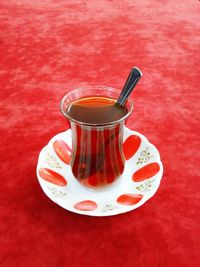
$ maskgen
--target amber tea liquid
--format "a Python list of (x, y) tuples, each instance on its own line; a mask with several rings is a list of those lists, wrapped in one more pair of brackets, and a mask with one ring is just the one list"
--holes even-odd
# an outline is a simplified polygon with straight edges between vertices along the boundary
[(127, 114), (127, 107), (117, 107), (113, 98), (92, 96), (90, 97), (82, 98), (75, 101), (70, 104), (65, 112), (72, 118), (71, 122), (72, 134), (73, 136), (71, 165), (74, 176), (84, 185), (92, 187), (98, 187), (110, 184), (116, 180), (122, 173), (124, 169), (124, 165), (125, 161), (122, 149), (123, 127), (123, 122), (112, 123), (119, 120)]

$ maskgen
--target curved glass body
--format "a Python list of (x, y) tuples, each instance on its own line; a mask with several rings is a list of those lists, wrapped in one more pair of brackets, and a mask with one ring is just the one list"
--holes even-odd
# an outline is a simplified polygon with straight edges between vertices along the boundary
[(112, 183), (123, 173), (125, 161), (122, 147), (124, 126), (125, 119), (131, 114), (133, 107), (132, 101), (128, 99), (126, 104), (127, 112), (124, 116), (117, 120), (104, 123), (86, 123), (82, 121), (77, 121), (66, 112), (70, 104), (79, 99), (90, 97), (108, 97), (116, 100), (120, 94), (119, 90), (113, 88), (100, 86), (89, 86), (74, 90), (65, 95), (61, 102), (61, 110), (64, 115), (70, 122), (72, 133), (72, 154), (70, 163), (74, 177), (79, 180), (79, 182), (86, 186), (96, 188), (108, 185)]

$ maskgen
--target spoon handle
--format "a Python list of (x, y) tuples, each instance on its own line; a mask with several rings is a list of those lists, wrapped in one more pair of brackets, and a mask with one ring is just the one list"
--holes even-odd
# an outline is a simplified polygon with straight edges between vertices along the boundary
[(123, 106), (125, 103), (128, 97), (139, 80), (142, 76), (142, 73), (139, 68), (135, 67), (133, 67), (129, 75), (125, 84), (119, 97), (116, 102), (117, 105)]

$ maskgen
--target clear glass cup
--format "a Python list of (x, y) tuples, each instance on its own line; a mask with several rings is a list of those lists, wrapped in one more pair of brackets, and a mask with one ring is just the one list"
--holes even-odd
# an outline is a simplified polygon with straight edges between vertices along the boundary
[(116, 181), (123, 173), (125, 165), (125, 160), (122, 147), (123, 141), (124, 124), (126, 120), (132, 112), (133, 108), (133, 103), (129, 97), (126, 102), (127, 112), (123, 117), (116, 121), (112, 121), (108, 123), (86, 123), (76, 120), (67, 113), (66, 111), (71, 103), (81, 98), (90, 97), (108, 97), (117, 100), (120, 93), (120, 91), (114, 88), (103, 86), (86, 86), (74, 90), (65, 95), (61, 102), (61, 110), (63, 114), (68, 120), (70, 124), (72, 132), (72, 154), (70, 163), (74, 177), (82, 184), (88, 187), (97, 188), (109, 185)]

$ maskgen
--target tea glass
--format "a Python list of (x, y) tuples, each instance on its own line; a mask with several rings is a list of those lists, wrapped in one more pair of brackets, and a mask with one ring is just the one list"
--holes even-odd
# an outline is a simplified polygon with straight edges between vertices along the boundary
[(129, 117), (133, 110), (133, 105), (132, 101), (129, 97), (126, 102), (127, 112), (124, 116), (117, 120), (106, 123), (86, 123), (81, 121), (77, 121), (66, 112), (70, 104), (81, 98), (90, 97), (108, 97), (116, 100), (120, 94), (119, 90), (111, 87), (103, 86), (85, 86), (71, 91), (64, 96), (61, 102), (61, 110), (63, 114), (69, 122), (72, 132), (72, 151), (70, 164), (73, 175), (82, 185), (92, 188), (102, 188), (114, 183), (123, 173), (125, 166), (125, 160), (123, 150), (123, 137), (125, 120)]

